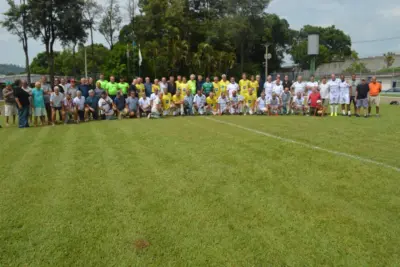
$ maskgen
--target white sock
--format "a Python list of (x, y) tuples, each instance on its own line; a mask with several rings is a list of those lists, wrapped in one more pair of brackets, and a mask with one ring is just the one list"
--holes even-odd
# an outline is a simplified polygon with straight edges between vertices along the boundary
[(348, 114), (349, 115), (351, 115), (351, 111), (349, 109)]
[(334, 107), (334, 111), (336, 114), (338, 110), (338, 106), (336, 104)]
[(335, 112), (334, 111), (334, 108), (331, 104), (330, 109), (331, 113)]

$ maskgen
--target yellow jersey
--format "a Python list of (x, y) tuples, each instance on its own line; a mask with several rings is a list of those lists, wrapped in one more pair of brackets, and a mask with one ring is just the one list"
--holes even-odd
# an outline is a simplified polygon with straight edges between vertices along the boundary
[(253, 93), (252, 95), (248, 94), (243, 98), (245, 98), (245, 102), (249, 107), (253, 107), (255, 103), (257, 100), (257, 96)]
[(206, 101), (207, 105), (211, 107), (214, 110), (216, 110), (217, 106), (217, 98), (214, 96), (213, 98), (207, 97)]
[(145, 87), (143, 83), (139, 84), (136, 84), (136, 88), (137, 88), (139, 94), (139, 98), (144, 96), (142, 95), (145, 95)]
[(164, 110), (168, 110), (170, 108), (171, 100), (171, 95), (169, 92), (168, 94), (164, 94), (162, 98), (162, 105)]
[(228, 86), (230, 82), (226, 80), (226, 81), (221, 80), (219, 83), (220, 91), (220, 95), (222, 92), (226, 93), (227, 91), (227, 86)]
[(181, 104), (178, 102), (182, 102), (184, 101), (184, 97), (185, 96), (181, 95), (180, 96), (174, 95), (172, 99), (173, 103), (176, 104)]
[(156, 92), (155, 91), (155, 89), (158, 89), (158, 92), (160, 92), (160, 86), (158, 85), (153, 84), (152, 87), (152, 93)]
[(254, 82), (250, 82), (250, 88), (254, 89), (253, 90), (253, 93), (257, 94), (258, 88), (259, 90), (259, 85), (258, 81), (252, 81)]
[(251, 87), (250, 82), (250, 81), (246, 79), (246, 80), (241, 79), (239, 82), (240, 91), (240, 95), (245, 96), (247, 93), (248, 95), (248, 89)]
[(217, 83), (213, 82), (212, 85), (213, 83), (213, 91), (215, 95), (217, 98), (219, 97), (221, 93), (220, 91), (220, 87), (219, 82)]
[(176, 87), (177, 90), (182, 82), (178, 81), (175, 81)]
[(186, 83), (180, 83), (178, 87), (177, 86), (177, 90), (181, 92), (182, 93), (180, 94), (185, 96), (187, 91), (189, 90), (189, 85)]

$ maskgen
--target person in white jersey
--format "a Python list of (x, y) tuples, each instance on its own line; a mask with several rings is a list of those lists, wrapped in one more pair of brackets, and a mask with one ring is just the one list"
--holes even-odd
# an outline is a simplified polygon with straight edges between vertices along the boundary
[(230, 99), (230, 105), (229, 103), (230, 108), (230, 112), (232, 115), (239, 114), (243, 111), (241, 111), (242, 103), (244, 102), (242, 102), (237, 94), (237, 92), (235, 89), (232, 93), (232, 96), (228, 99)]
[(340, 80), (338, 79), (336, 79), (336, 75), (332, 73), (331, 78), (328, 83), (329, 87), (329, 98), (330, 106), (331, 116), (337, 116), (338, 107), (339, 99), (339, 88)]
[(281, 99), (282, 94), (284, 90), (283, 86), (280, 80), (280, 78), (277, 78), (277, 79), (274, 84), (273, 89), (273, 93), (274, 93)]
[(327, 82), (327, 78), (323, 76), (322, 81), (319, 86), (319, 89), (322, 101), (322, 105), (324, 109), (324, 113), (325, 112), (329, 104), (329, 85)]
[(318, 88), (318, 82), (315, 81), (315, 79), (314, 75), (311, 75), (310, 80), (310, 81), (306, 83), (306, 87), (308, 94), (307, 92), (308, 97), (312, 92), (312, 89), (315, 88), (319, 89)]
[(206, 99), (205, 95), (203, 95), (201, 90), (198, 90), (196, 95), (194, 96), (193, 105), (194, 108), (197, 113), (201, 115), (204, 115), (204, 109), (206, 101)]
[(342, 110), (342, 115), (345, 116), (346, 116), (346, 106), (347, 108), (347, 114), (350, 118), (351, 117), (350, 102), (350, 84), (345, 80), (345, 76), (341, 74), (340, 78), (339, 89), (340, 93), (339, 98), (339, 103), (341, 104)]
[(301, 93), (303, 96), (305, 91), (306, 85), (303, 81), (302, 78), (302, 76), (298, 76), (297, 81), (294, 83), (293, 84), (291, 89), (293, 90), (292, 93), (295, 97), (297, 94), (297, 93)]
[(267, 105), (267, 100), (264, 92), (262, 92), (260, 97), (258, 98), (256, 103), (257, 107), (257, 114), (259, 114), (263, 115), (267, 114), (268, 110)]
[(217, 103), (217, 107), (218, 113), (221, 117), (222, 114), (228, 114), (229, 112), (229, 100), (226, 96), (226, 93), (224, 92), (222, 92), (220, 97), (218, 98)]
[(233, 94), (233, 91), (239, 91), (239, 85), (235, 82), (235, 78), (233, 77), (231, 77), (230, 80), (230, 82), (228, 86), (227, 85), (227, 90), (229, 94), (229, 98), (231, 98)]
[(267, 80), (264, 84), (264, 91), (266, 95), (267, 100), (272, 98), (273, 89), (274, 85), (272, 81), (272, 77), (270, 75), (267, 78)]

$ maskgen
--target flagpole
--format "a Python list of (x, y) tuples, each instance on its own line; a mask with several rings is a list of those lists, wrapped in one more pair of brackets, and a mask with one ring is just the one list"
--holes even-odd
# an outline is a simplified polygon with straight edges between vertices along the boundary
[(87, 78), (88, 77), (87, 70), (87, 59), (86, 46), (84, 51), (85, 53), (85, 77)]
[(129, 46), (127, 43), (127, 75), (126, 79), (129, 80), (130, 80), (129, 75), (130, 77), (130, 64), (129, 60), (130, 56), (129, 51)]

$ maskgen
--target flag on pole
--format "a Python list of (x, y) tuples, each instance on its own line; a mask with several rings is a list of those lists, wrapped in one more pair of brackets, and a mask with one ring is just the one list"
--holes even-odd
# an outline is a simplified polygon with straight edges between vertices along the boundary
[(139, 47), (138, 54), (139, 62), (139, 66), (143, 65), (142, 64), (142, 56), (140, 48), (140, 44)]

